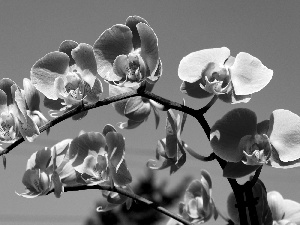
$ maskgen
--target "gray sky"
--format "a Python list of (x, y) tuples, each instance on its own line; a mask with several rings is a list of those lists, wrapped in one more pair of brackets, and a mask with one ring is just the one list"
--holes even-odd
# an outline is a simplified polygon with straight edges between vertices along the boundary
[[(138, 15), (146, 19), (154, 30), (158, 38), (160, 54), (163, 66), (163, 75), (152, 92), (180, 103), (184, 97), (188, 106), (199, 108), (205, 105), (210, 99), (200, 100), (194, 99), (182, 94), (179, 90), (181, 82), (177, 75), (178, 65), (182, 57), (194, 51), (225, 46), (229, 48), (233, 57), (240, 52), (247, 52), (260, 59), (263, 64), (274, 71), (274, 76), (268, 86), (258, 93), (254, 94), (249, 104), (231, 105), (218, 101), (205, 116), (210, 125), (233, 107), (245, 107), (255, 111), (259, 121), (268, 119), (273, 110), (283, 108), (300, 115), (299, 98), (300, 90), (298, 86), (300, 82), (299, 66), (300, 14), (300, 1), (284, 1), (230, 1), (193, 0), (189, 1), (168, 0), (160, 1), (119, 1), (115, 0), (105, 1), (68, 1), (0, 0), (0, 78), (9, 77), (22, 87), (23, 77), (29, 77), (29, 70), (35, 62), (49, 52), (57, 50), (61, 42), (68, 39), (93, 45), (95, 41), (104, 30), (115, 24), (124, 23), (128, 16)], [(25, 199), (17, 196), (14, 192), (23, 192), (24, 188), (21, 182), (27, 160), (31, 154), (45, 146), (51, 146), (62, 139), (76, 137), (82, 128), (88, 131), (101, 131), (105, 124), (109, 123), (114, 125), (118, 122), (126, 120), (114, 111), (111, 106), (93, 109), (82, 121), (75, 122), (68, 120), (52, 128), (49, 136), (43, 134), (33, 143), (23, 143), (7, 156), (8, 165), (6, 170), (0, 169), (0, 187), (1, 201), (0, 224), (82, 224), (85, 219), (95, 208), (95, 201), (102, 193), (95, 191), (84, 191), (73, 193), (65, 193), (59, 200), (52, 195), (35, 199)], [(126, 161), (135, 179), (143, 174), (147, 159), (154, 158), (157, 140), (164, 137), (165, 114), (161, 112), (161, 124), (156, 132), (152, 114), (148, 121), (134, 130), (120, 132), (126, 137)], [(175, 185), (179, 177), (190, 174), (197, 178), (201, 169), (205, 168), (211, 173), (213, 182), (213, 195), (218, 207), (226, 214), (226, 199), (231, 189), (226, 179), (222, 179), (222, 171), (216, 162), (203, 163), (188, 157), (188, 161), (178, 173), (170, 177), (170, 186)], [(300, 176), (298, 168), (285, 170), (270, 168), (263, 168), (261, 177), (269, 191), (274, 190), (280, 191), (284, 197), (300, 202)], [(193, 118), (189, 117), (182, 138), (193, 148), (204, 155), (208, 155), (212, 151), (201, 127)], [(168, 171), (158, 171), (159, 178), (168, 177)], [(222, 219), (207, 224), (224, 224)], [(107, 96), (108, 87), (103, 82), (105, 93), (103, 97)], [(44, 108), (43, 111), (48, 118), (47, 112)]]

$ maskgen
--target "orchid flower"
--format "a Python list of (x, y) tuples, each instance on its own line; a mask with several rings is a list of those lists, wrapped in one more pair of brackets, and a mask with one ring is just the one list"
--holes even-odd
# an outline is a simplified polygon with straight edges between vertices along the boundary
[(98, 101), (103, 91), (101, 82), (98, 78), (97, 68), (92, 46), (84, 43), (79, 44), (71, 40), (67, 40), (62, 42), (59, 48), (59, 51), (51, 52), (47, 54), (36, 62), (31, 69), (31, 82), (36, 88), (46, 96), (45, 101), (45, 106), (51, 109), (63, 111), (78, 105), (83, 102), (86, 103), (94, 103)]
[(262, 165), (264, 164), (279, 168), (290, 168), (300, 166), (300, 117), (288, 110), (280, 109), (274, 110), (271, 115), (269, 120), (265, 120), (257, 124), (256, 114), (251, 110), (242, 108), (238, 108), (232, 110), (226, 114), (219, 120), (215, 123), (211, 129), (210, 142), (214, 152), (223, 159), (230, 162), (237, 162), (242, 161), (248, 165)]
[(130, 183), (132, 179), (127, 167), (124, 157), (125, 155), (125, 144), (124, 137), (119, 133), (117, 133), (114, 127), (110, 125), (106, 125), (103, 130), (103, 133), (97, 132), (82, 132), (70, 143), (70, 160), (72, 160), (72, 165), (76, 171), (85, 176), (87, 175), (91, 178), (86, 182), (91, 181), (91, 185), (100, 184), (103, 182), (110, 181), (119, 186), (123, 186)]
[(97, 63), (98, 73), (108, 82), (113, 85), (129, 87), (139, 86), (142, 81), (146, 80), (147, 82), (154, 83), (158, 80), (161, 74), (161, 63), (158, 52), (158, 41), (156, 35), (146, 20), (138, 16), (131, 16), (126, 19), (125, 25), (121, 24), (117, 24), (106, 30), (99, 37), (94, 44), (94, 51)]
[[(209, 173), (205, 170), (201, 170), (201, 180), (194, 180), (191, 182), (186, 190), (184, 197), (184, 201), (179, 203), (179, 215), (183, 217), (186, 220), (196, 225), (201, 224), (207, 222), (213, 215), (215, 220), (216, 220), (218, 216), (218, 212), (212, 198), (212, 182)], [(172, 219), (166, 224), (169, 225), (182, 224)]]
[(163, 163), (159, 166), (155, 165), (158, 163), (154, 160), (149, 160), (146, 165), (151, 169), (159, 170), (164, 169), (170, 167), (170, 174), (175, 173), (185, 163), (186, 159), (186, 155), (185, 151), (188, 146), (181, 139), (181, 135), (186, 119), (187, 114), (184, 113), (181, 120), (179, 113), (176, 118), (172, 110), (170, 108), (167, 112), (166, 129), (166, 138), (159, 140), (157, 145), (156, 152), (156, 158), (158, 161), (161, 157), (164, 159)]
[(273, 225), (299, 225), (300, 223), (300, 205), (299, 203), (289, 199), (284, 199), (280, 193), (276, 191), (272, 191), (267, 193), (268, 204), (271, 210), (273, 219)]
[(235, 57), (230, 56), (230, 49), (223, 47), (219, 48), (206, 49), (190, 53), (181, 60), (178, 70), (178, 76), (183, 82), (180, 88), (182, 92), (187, 94), (192, 97), (199, 98), (204, 98), (213, 95), (217, 95), (222, 101), (234, 104), (235, 103), (248, 102), (251, 98), (251, 94), (259, 91), (267, 85), (270, 81), (272, 79), (273, 71), (264, 66), (259, 59), (245, 52), (241, 52)]
[[(140, 96), (136, 96), (116, 102), (112, 104), (116, 111), (123, 116), (128, 118), (128, 122), (120, 122), (118, 125), (120, 129), (131, 129), (135, 128), (140, 125), (145, 121), (146, 121), (151, 112), (151, 108), (153, 111), (155, 116), (156, 128), (157, 128), (159, 124), (160, 118), (158, 110), (164, 110), (164, 106), (154, 101), (155, 100), (145, 98)], [(136, 89), (132, 87), (121, 87), (113, 85), (109, 85), (109, 96), (113, 96), (123, 94), (127, 92), (133, 91)], [(146, 82), (146, 90), (150, 92), (155, 85), (150, 83)]]
[[(129, 185), (131, 183), (132, 179), (131, 175), (128, 169), (124, 158), (125, 154), (125, 144), (124, 137), (116, 131), (114, 127), (110, 125), (106, 125), (104, 128), (102, 133), (98, 132), (81, 132), (78, 137), (73, 140), (70, 145), (70, 160), (72, 161), (72, 165), (77, 172), (81, 174), (82, 179), (86, 182), (87, 185), (98, 185), (105, 186), (110, 185), (115, 185), (128, 191), (132, 191)], [(127, 205), (132, 201), (126, 197), (110, 191), (103, 191), (103, 196), (108, 200), (98, 207), (97, 211), (106, 211), (118, 205), (128, 201)]]
[(15, 92), (15, 100), (19, 109), (22, 113), (24, 115), (28, 115), (33, 121), (36, 125), (38, 127), (40, 127), (47, 123), (48, 121), (45, 117), (40, 111), (39, 104), (40, 106), (40, 97), (38, 92), (31, 82), (28, 78), (24, 78), (23, 80), (23, 84), (24, 90), (17, 88)]
[(54, 193), (56, 197), (60, 197), (60, 196), (63, 191), (63, 186), (72, 186), (79, 185), (75, 171), (71, 165), (69, 161), (69, 147), (72, 139), (66, 139), (49, 148), (47, 147), (34, 153), (30, 158), (27, 163), (26, 170), (23, 177), (22, 181), (26, 188), (26, 192), (18, 195), (24, 197), (29, 198), (33, 198), (38, 196), (47, 195), (50, 191), (54, 189)]
[[(39, 135), (39, 130), (36, 123), (32, 119), (30, 111), (28, 113), (25, 108), (32, 104), (28, 103), (34, 98), (31, 94), (32, 93), (30, 88), (26, 88), (26, 90), (22, 94), (17, 85), (13, 81), (8, 78), (3, 78), (0, 82), (0, 141), (4, 143), (12, 143), (22, 136), (31, 142)], [(28, 104), (25, 102), (26, 97)]]

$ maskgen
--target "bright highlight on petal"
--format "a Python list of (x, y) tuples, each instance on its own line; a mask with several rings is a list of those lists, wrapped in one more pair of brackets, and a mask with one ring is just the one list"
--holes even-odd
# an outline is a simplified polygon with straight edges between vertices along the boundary
[(272, 78), (273, 74), (273, 70), (269, 69), (261, 63), (261, 61), (255, 57), (249, 54), (244, 52), (240, 52), (236, 57), (234, 64), (230, 67), (231, 77), (235, 92), (238, 95), (247, 95), (252, 94), (259, 91), (265, 87), (269, 83)]
[(178, 75), (181, 80), (191, 83), (193, 83), (197, 81), (201, 78), (202, 78), (202, 72), (205, 70), (209, 63), (214, 63), (218, 65), (223, 65), (228, 57), (230, 56), (230, 51), (227, 47), (223, 47), (221, 48), (215, 48), (202, 50), (194, 52), (191, 53), (183, 58), (180, 62), (178, 70)]
[(279, 156), (280, 160), (284, 162), (293, 161), (300, 158), (300, 117), (288, 110), (279, 109), (274, 111), (273, 112), (270, 121), (269, 135), (271, 144), (273, 145)]
[(58, 52), (51, 52), (46, 55), (35, 63), (32, 68), (31, 71), (31, 79), (32, 83), (36, 88), (38, 90), (50, 99), (57, 99), (56, 91), (54, 85), (53, 87), (54, 81), (55, 79), (65, 74), (67, 69), (69, 65), (69, 58), (67, 54), (60, 52), (56, 51)]

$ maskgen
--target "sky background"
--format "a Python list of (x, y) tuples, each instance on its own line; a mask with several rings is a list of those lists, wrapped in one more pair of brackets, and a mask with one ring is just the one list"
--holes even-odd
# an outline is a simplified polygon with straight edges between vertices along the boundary
[[(283, 108), (300, 115), (300, 91), (299, 87), (300, 79), (299, 67), (300, 61), (299, 53), (300, 49), (300, 1), (260, 1), (213, 1), (209, 0), (181, 1), (176, 0), (152, 1), (115, 1), (76, 1), (0, 0), (0, 78), (10, 77), (21, 87), (23, 78), (30, 76), (30, 69), (37, 60), (52, 51), (56, 51), (63, 40), (71, 40), (92, 45), (102, 32), (115, 24), (124, 23), (128, 16), (138, 15), (146, 19), (157, 35), (160, 55), (163, 67), (163, 75), (152, 92), (161, 96), (180, 103), (184, 97), (187, 105), (194, 108), (199, 108), (205, 105), (210, 99), (201, 100), (190, 98), (179, 91), (181, 81), (177, 75), (178, 64), (185, 55), (197, 50), (227, 46), (233, 56), (240, 52), (247, 52), (261, 60), (263, 64), (274, 71), (273, 79), (262, 91), (255, 93), (248, 104), (229, 105), (218, 100), (205, 116), (210, 126), (232, 108), (243, 107), (248, 108), (256, 112), (259, 121), (268, 119), (273, 110)], [(0, 224), (33, 224), (63, 224), (81, 225), (95, 209), (95, 202), (102, 193), (98, 191), (83, 191), (63, 194), (59, 200), (52, 195), (33, 199), (26, 199), (16, 195), (15, 191), (20, 193), (25, 190), (21, 181), (28, 159), (32, 153), (46, 146), (51, 146), (63, 139), (76, 137), (81, 129), (88, 131), (101, 131), (106, 123), (115, 124), (126, 119), (116, 113), (110, 105), (92, 110), (82, 121), (75, 122), (70, 119), (59, 124), (52, 128), (48, 137), (44, 133), (33, 143), (23, 143), (7, 155), (7, 170), (0, 168)], [(161, 124), (155, 131), (154, 116), (150, 115), (148, 121), (134, 130), (122, 130), (121, 132), (126, 138), (126, 158), (128, 166), (135, 180), (144, 174), (147, 159), (154, 158), (157, 140), (163, 138), (166, 114), (161, 112)], [(169, 179), (169, 188), (173, 187), (187, 174), (199, 179), (200, 169), (206, 169), (211, 173), (213, 184), (213, 197), (218, 208), (227, 216), (226, 199), (231, 190), (227, 180), (222, 177), (222, 172), (217, 162), (200, 162), (188, 156), (187, 163), (175, 174), (170, 177), (167, 170), (157, 172), (158, 180)], [(300, 168), (286, 170), (264, 167), (260, 176), (269, 191), (274, 190), (281, 192), (284, 197), (300, 202)], [(182, 139), (200, 154), (207, 155), (211, 153), (211, 148), (203, 130), (193, 117), (188, 117)], [(222, 219), (206, 223), (210, 225), (225, 224)], [(108, 87), (103, 81), (104, 91), (103, 97), (107, 96)], [(49, 118), (46, 108), (42, 108), (43, 113)]]

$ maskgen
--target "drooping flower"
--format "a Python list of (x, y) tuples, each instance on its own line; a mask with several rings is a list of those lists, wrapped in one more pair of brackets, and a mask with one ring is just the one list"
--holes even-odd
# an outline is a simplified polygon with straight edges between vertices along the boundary
[(267, 193), (268, 204), (271, 210), (273, 219), (273, 225), (296, 225), (300, 224), (300, 205), (299, 203), (289, 199), (284, 199), (282, 195), (278, 192), (276, 191), (272, 191)]
[[(140, 96), (136, 96), (116, 102), (112, 104), (116, 111), (123, 116), (128, 118), (128, 122), (120, 122), (118, 126), (121, 129), (131, 129), (135, 128), (140, 125), (145, 121), (146, 121), (151, 112), (151, 108), (155, 114), (156, 127), (158, 127), (160, 118), (158, 111), (164, 109), (163, 105), (160, 104), (151, 99), (148, 99)], [(135, 87), (120, 87), (113, 85), (109, 85), (109, 95), (112, 96), (123, 94), (135, 90)], [(155, 85), (150, 83), (146, 82), (146, 90), (150, 92)]]
[[(30, 103), (34, 98), (32, 92), (30, 88), (26, 88), (22, 94), (18, 86), (13, 81), (8, 78), (3, 78), (0, 82), (0, 141), (4, 143), (12, 143), (16, 140), (22, 136), (29, 141), (33, 141), (39, 134), (39, 130), (36, 124), (31, 115), (31, 112), (38, 110), (31, 111), (28, 107)], [(24, 81), (24, 85), (27, 83)], [(25, 102), (25, 98), (27, 99)], [(27, 112), (27, 108), (29, 109)]]
[(28, 198), (32, 198), (48, 194), (52, 190), (54, 189), (54, 193), (56, 197), (60, 197), (64, 186), (75, 186), (80, 184), (76, 175), (75, 171), (71, 165), (69, 161), (69, 147), (72, 139), (67, 139), (58, 143), (50, 148), (45, 147), (45, 148), (34, 153), (30, 158), (27, 163), (26, 170), (23, 177), (22, 181), (26, 188), (26, 192), (18, 195)]
[(186, 155), (185, 151), (188, 146), (181, 139), (181, 135), (186, 119), (187, 115), (188, 114), (184, 113), (181, 119), (179, 113), (176, 118), (172, 110), (170, 108), (167, 112), (166, 129), (166, 137), (158, 141), (156, 152), (156, 158), (158, 161), (161, 157), (164, 160), (160, 166), (157, 166), (156, 160), (149, 160), (146, 165), (151, 169), (156, 169), (161, 170), (170, 167), (170, 174), (174, 173), (185, 163), (186, 159)]
[(21, 89), (17, 87), (15, 93), (15, 100), (18, 107), (18, 108), (22, 114), (23, 115), (27, 114), (33, 121), (36, 125), (38, 127), (40, 127), (49, 121), (45, 118), (45, 117), (40, 111), (40, 97), (38, 92), (31, 82), (28, 78), (24, 78), (23, 81), (23, 86), (24, 90)]
[(242, 161), (248, 165), (260, 165), (265, 164), (280, 168), (288, 168), (295, 167), (300, 165), (300, 117), (288, 110), (280, 109), (274, 110), (271, 115), (269, 120), (265, 120), (257, 124), (256, 114), (252, 110), (241, 108), (231, 110), (215, 123), (211, 129), (210, 142), (214, 152), (223, 159), (230, 162), (237, 162)]
[(67, 40), (62, 42), (59, 48), (59, 51), (51, 52), (47, 54), (36, 62), (31, 69), (31, 82), (36, 88), (46, 96), (44, 104), (47, 107), (53, 110), (58, 110), (62, 111), (78, 105), (82, 103), (93, 103), (98, 101), (103, 91), (101, 82), (98, 78), (97, 67), (93, 51), (92, 46), (84, 43), (79, 44), (71, 40)]
[[(179, 203), (179, 215), (183, 217), (186, 220), (196, 225), (201, 224), (207, 222), (213, 215), (215, 220), (216, 220), (218, 216), (218, 212), (214, 203), (212, 196), (212, 182), (209, 173), (205, 170), (201, 170), (201, 180), (194, 180), (191, 182), (186, 190), (184, 197), (184, 201)], [(168, 225), (182, 224), (173, 220), (169, 220)]]
[(178, 70), (178, 76), (183, 82), (180, 88), (182, 92), (187, 94), (192, 97), (199, 98), (205, 98), (216, 94), (223, 102), (234, 103), (248, 102), (251, 98), (251, 94), (259, 91), (269, 83), (274, 72), (263, 65), (260, 60), (249, 54), (244, 52), (241, 52), (235, 57), (230, 56), (230, 49), (223, 47), (219, 48), (206, 49), (190, 53), (181, 60)]
[(121, 24), (117, 24), (104, 31), (96, 41), (94, 45), (94, 51), (97, 63), (98, 72), (105, 80), (111, 84), (119, 86), (126, 86), (128, 87), (139, 86), (141, 82), (145, 80), (148, 82), (153, 83), (157, 81), (161, 74), (161, 63), (158, 52), (158, 41), (156, 35), (146, 20), (138, 16), (131, 16), (126, 19), (125, 25)]

